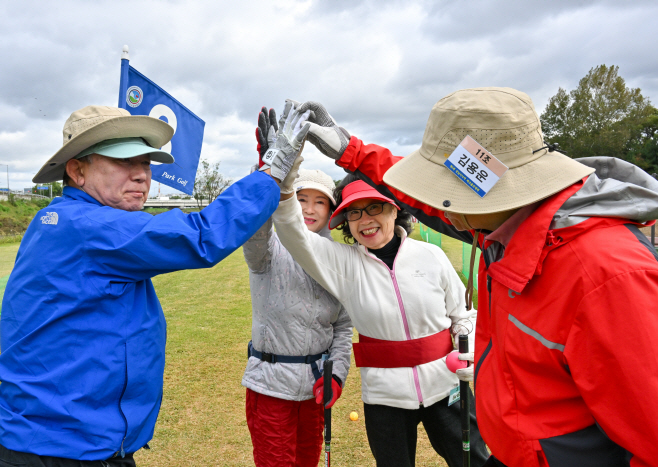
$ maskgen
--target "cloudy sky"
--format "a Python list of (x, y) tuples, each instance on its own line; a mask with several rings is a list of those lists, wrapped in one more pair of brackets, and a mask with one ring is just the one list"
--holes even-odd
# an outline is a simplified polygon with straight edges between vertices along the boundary
[[(443, 96), (462, 87), (510, 86), (530, 94), (539, 112), (560, 86), (570, 90), (594, 65), (618, 65), (629, 86), (641, 88), (654, 104), (658, 103), (658, 58), (654, 22), (658, 15), (658, 1), (511, 0), (418, 0), (195, 1), (23, 1), (0, 0), (0, 164), (8, 164), (11, 189), (27, 187), (42, 164), (62, 145), (62, 125), (72, 111), (90, 104), (117, 105), (121, 51), (124, 44), (130, 45), (130, 63), (206, 121), (202, 158), (220, 162), (223, 173), (235, 179), (243, 177), (256, 159), (254, 134), (257, 112), (263, 104), (281, 110), (285, 98), (323, 102), (339, 123), (364, 141), (389, 147), (395, 155), (405, 155), (418, 148), (431, 106)], [(322, 168), (337, 179), (343, 172), (313, 149), (306, 150), (306, 168)], [(0, 176), (0, 187), (6, 187), (5, 177)]]

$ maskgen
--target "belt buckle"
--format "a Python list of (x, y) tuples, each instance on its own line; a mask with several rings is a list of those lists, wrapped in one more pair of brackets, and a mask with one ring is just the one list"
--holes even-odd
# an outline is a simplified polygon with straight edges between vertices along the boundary
[(262, 361), (264, 361), (270, 363), (276, 363), (276, 359), (274, 355), (270, 353), (262, 352)]

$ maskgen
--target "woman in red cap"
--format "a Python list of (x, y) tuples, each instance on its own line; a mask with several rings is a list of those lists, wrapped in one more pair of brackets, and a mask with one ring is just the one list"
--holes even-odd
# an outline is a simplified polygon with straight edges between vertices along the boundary
[[(361, 372), (366, 429), (370, 446), (378, 466), (406, 467), (415, 465), (417, 426), (422, 421), (434, 450), (452, 467), (461, 466), (462, 450), (459, 403), (450, 395), (458, 391), (458, 378), (446, 368), (445, 357), (454, 347), (451, 333), (473, 335), (476, 311), (466, 309), (463, 285), (445, 254), (437, 246), (407, 238), (411, 228), (410, 215), (399, 208), (395, 203), (353, 176), (348, 176), (336, 190), (335, 197), (338, 206), (330, 219), (330, 228), (340, 228), (349, 246), (308, 233), (299, 203), (290, 195), (282, 193), (280, 205), (273, 217), (280, 241), (305, 271), (343, 304), (359, 334), (359, 343), (354, 344), (355, 361)], [(481, 466), (489, 456), (471, 412), (471, 457), (473, 466)]]

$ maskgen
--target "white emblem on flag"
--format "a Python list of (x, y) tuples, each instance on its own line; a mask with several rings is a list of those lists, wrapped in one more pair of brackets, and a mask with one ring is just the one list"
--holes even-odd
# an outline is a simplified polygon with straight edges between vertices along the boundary
[(132, 86), (127, 90), (126, 101), (129, 106), (134, 108), (139, 106), (143, 99), (143, 92), (141, 88), (137, 86)]
[(55, 225), (57, 225), (58, 221), (58, 214), (55, 212), (47, 212), (46, 215), (41, 217), (42, 224)]

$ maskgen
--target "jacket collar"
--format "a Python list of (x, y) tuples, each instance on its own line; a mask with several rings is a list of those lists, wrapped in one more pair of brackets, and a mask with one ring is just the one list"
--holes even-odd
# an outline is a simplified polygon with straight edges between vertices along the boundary
[[(519, 226), (505, 249), (503, 258), (489, 266), (488, 273), (493, 279), (520, 294), (541, 266), (541, 262), (546, 256), (545, 248), (552, 249), (558, 246), (559, 242), (552, 240), (553, 236), (549, 229), (554, 215), (563, 204), (568, 199), (584, 185), (582, 180), (550, 197), (539, 206)], [(485, 241), (485, 248), (489, 247), (492, 241)]]
[(80, 201), (84, 201), (90, 203), (95, 204), (99, 206), (104, 206), (103, 204), (80, 189), (68, 186), (65, 186), (63, 190), (63, 195), (65, 198), (69, 198)]
[(541, 201), (523, 207), (514, 214), (498, 228), (494, 231), (486, 236), (486, 240), (500, 243), (504, 246), (507, 247), (519, 226), (534, 212), (541, 203)]
[[(401, 238), (401, 242), (400, 247), (401, 248), (405, 241), (407, 237), (407, 233), (405, 229), (401, 226), (400, 225), (396, 225), (394, 229), (394, 234)], [(364, 254), (368, 256), (373, 256), (373, 255), (369, 253), (367, 248), (357, 242), (355, 244), (360, 251)]]

